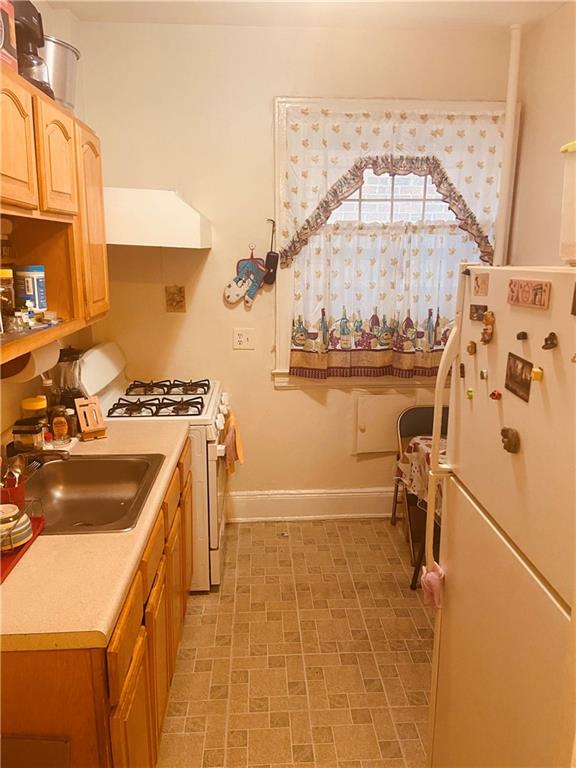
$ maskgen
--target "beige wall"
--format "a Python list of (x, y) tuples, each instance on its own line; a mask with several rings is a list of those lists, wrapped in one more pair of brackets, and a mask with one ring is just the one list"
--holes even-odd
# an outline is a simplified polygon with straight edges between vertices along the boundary
[[(340, 391), (275, 391), (269, 375), (274, 365), (274, 290), (260, 292), (251, 310), (224, 306), (222, 289), (235, 273), (236, 260), (248, 254), (248, 243), (255, 242), (259, 256), (265, 254), (270, 240), (266, 219), (274, 213), (273, 98), (279, 95), (499, 100), (505, 97), (508, 40), (506, 31), (443, 29), (433, 35), (424, 30), (359, 29), (301, 29), (103, 24), (82, 24), (81, 43), (85, 64), (86, 119), (102, 137), (106, 185), (180, 188), (213, 223), (214, 245), (209, 253), (173, 253), (130, 249), (116, 250), (110, 255), (112, 309), (107, 319), (95, 326), (96, 339), (117, 338), (128, 358), (131, 376), (206, 375), (221, 379), (229, 391), (242, 428), (247, 460), (233, 478), (235, 490), (374, 487), (391, 485), (392, 456), (352, 457), (353, 394)], [(185, 315), (166, 314), (163, 309), (163, 284), (175, 282), (186, 284), (188, 309)], [(256, 329), (256, 351), (232, 352), (232, 329), (236, 326)]]
[(520, 140), (517, 178), (509, 263), (516, 265), (560, 265), (559, 251), (563, 169), (563, 158), (559, 151), (560, 147), (576, 138), (576, 83), (575, 68), (576, 60), (575, 39), (576, 23), (575, 4), (571, 1), (537, 24), (526, 27), (523, 33), (519, 97), (524, 106)]

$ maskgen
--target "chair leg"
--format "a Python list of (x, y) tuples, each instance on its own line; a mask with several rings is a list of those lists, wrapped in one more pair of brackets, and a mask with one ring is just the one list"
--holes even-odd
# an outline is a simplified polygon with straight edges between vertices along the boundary
[(391, 525), (395, 527), (397, 520), (397, 511), (398, 497), (398, 493), (400, 481), (397, 477), (394, 482), (393, 498), (393, 502), (391, 520)]
[(425, 538), (421, 544), (419, 549), (418, 554), (415, 565), (412, 578), (410, 585), (410, 590), (416, 590), (417, 588), (420, 571), (423, 563), (425, 552)]

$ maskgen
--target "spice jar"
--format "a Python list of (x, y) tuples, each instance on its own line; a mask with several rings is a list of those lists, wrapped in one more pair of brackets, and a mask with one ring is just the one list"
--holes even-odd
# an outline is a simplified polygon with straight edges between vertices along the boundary
[(68, 433), (70, 438), (76, 437), (78, 430), (78, 422), (76, 413), (73, 408), (66, 408), (65, 413), (68, 424)]
[(55, 407), (52, 412), (51, 423), (51, 429), (54, 441), (54, 443), (66, 443), (70, 442), (70, 439), (68, 423), (66, 416), (66, 407), (61, 405)]
[(35, 419), (38, 423), (43, 422), (45, 425), (48, 421), (47, 398), (43, 395), (39, 395), (32, 397), (24, 398), (21, 402), (21, 411), (23, 419), (31, 418)]
[(12, 221), (3, 217), (0, 222), (0, 239), (1, 245), (0, 258), (3, 264), (6, 265), (12, 263), (14, 256), (14, 252), (11, 237), (13, 226)]
[(43, 449), (43, 425), (30, 419), (23, 419), (15, 422), (12, 428), (12, 433), (15, 451), (26, 451)]
[(15, 301), (14, 290), (13, 270), (9, 268), (0, 268), (0, 310), (3, 315), (9, 315), (13, 314)]

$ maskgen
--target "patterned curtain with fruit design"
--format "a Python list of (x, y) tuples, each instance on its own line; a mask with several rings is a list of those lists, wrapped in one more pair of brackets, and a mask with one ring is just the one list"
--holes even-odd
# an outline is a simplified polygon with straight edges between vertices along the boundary
[[(281, 267), (294, 263), (295, 289), (290, 374), (316, 378), (335, 376), (434, 376), (453, 320), (457, 264), (463, 260), (492, 262), (503, 143), (504, 110), (481, 105), (476, 109), (453, 110), (438, 104), (419, 109), (403, 108), (401, 101), (391, 108), (349, 109), (334, 102), (280, 100), (277, 115), (277, 130), (280, 194)], [(372, 221), (369, 216), (348, 222), (338, 222), (338, 209), (361, 188), (365, 174), (425, 177), (446, 209), (446, 220)]]

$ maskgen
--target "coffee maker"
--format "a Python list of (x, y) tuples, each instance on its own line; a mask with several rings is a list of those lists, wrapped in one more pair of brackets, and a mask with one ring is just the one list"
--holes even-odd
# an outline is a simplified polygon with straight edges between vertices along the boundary
[(49, 82), (48, 70), (44, 61), (38, 54), (38, 48), (44, 47), (44, 35), (41, 15), (30, 0), (15, 0), (14, 4), (18, 62), (19, 74), (54, 100), (54, 94)]

